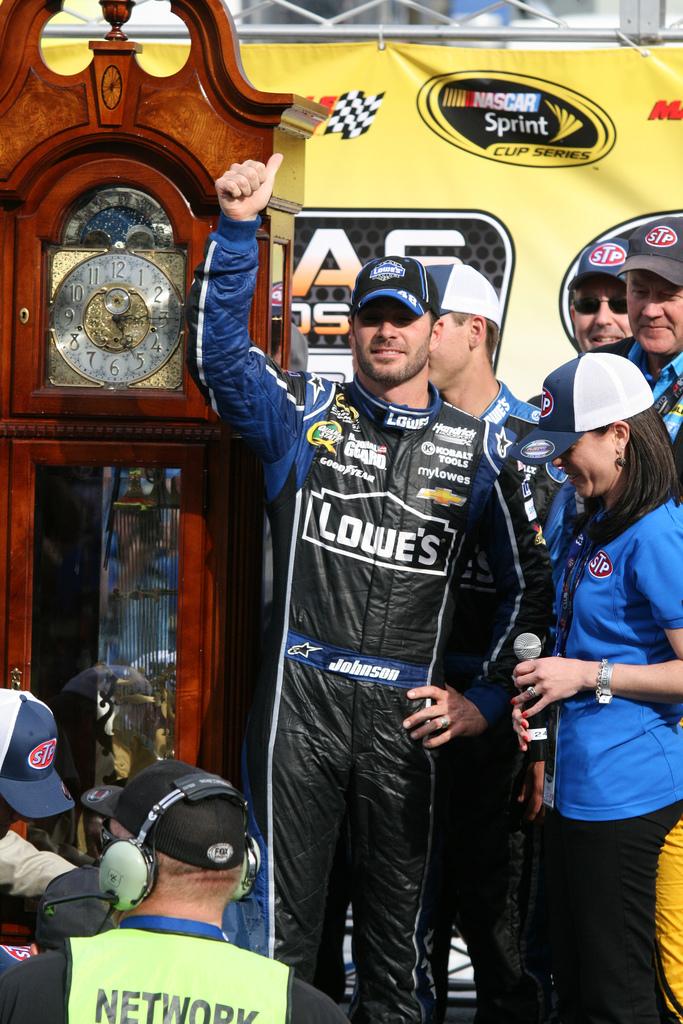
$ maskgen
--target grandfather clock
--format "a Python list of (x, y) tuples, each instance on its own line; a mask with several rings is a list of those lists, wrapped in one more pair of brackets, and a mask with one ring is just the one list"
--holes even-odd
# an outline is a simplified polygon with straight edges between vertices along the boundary
[(231, 432), (209, 412), (185, 371), (184, 300), (191, 276), (217, 215), (213, 182), (233, 161), (284, 151), (286, 160), (259, 237), (261, 267), (252, 315), (252, 337), (266, 350), (271, 343), (271, 286), (283, 281), (287, 308), (293, 219), (303, 200), (304, 144), (326, 112), (291, 95), (260, 93), (244, 78), (232, 25), (222, 0), (173, 0), (172, 8), (187, 24), (191, 38), (190, 58), (180, 71), (167, 79), (148, 75), (136, 61), (142, 47), (124, 32), (134, 2), (101, 2), (110, 31), (89, 43), (93, 59), (83, 72), (63, 78), (46, 67), (40, 53), (41, 31), (62, 0), (2, 0), (0, 12), (0, 548), (0, 655), (4, 685), (28, 689), (53, 707), (65, 739), (63, 772), (76, 790), (126, 778), (155, 759), (173, 756), (237, 777), (238, 750), (260, 645), (261, 489), (258, 466)]

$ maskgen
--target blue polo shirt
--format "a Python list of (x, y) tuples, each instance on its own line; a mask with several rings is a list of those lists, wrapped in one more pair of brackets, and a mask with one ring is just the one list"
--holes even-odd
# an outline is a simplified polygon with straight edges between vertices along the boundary
[[(646, 353), (636, 340), (628, 352), (628, 357), (641, 371), (652, 388), (655, 402), (683, 373), (683, 351), (663, 367), (658, 378), (655, 382), (648, 368)], [(683, 418), (683, 407), (679, 402), (662, 417), (669, 433), (672, 443), (676, 440)]]
[[(683, 730), (678, 724), (683, 714), (683, 702), (672, 704), (631, 700), (615, 696), (610, 704), (598, 704), (591, 690), (562, 702), (557, 749), (556, 808), (566, 817), (584, 820), (611, 820), (645, 814), (683, 798)], [(567, 642), (566, 657), (595, 661), (605, 658), (614, 663), (649, 664), (676, 659), (663, 629), (683, 628), (683, 507), (669, 501), (640, 520), (619, 536), (594, 552), (575, 593), (573, 617)]]

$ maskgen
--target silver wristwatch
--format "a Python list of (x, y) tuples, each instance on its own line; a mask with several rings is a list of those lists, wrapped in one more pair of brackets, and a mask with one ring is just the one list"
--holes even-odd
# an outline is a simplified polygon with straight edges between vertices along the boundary
[(611, 689), (611, 682), (614, 665), (609, 663), (607, 659), (601, 659), (596, 682), (596, 699), (599, 704), (608, 704), (612, 701), (613, 697)]

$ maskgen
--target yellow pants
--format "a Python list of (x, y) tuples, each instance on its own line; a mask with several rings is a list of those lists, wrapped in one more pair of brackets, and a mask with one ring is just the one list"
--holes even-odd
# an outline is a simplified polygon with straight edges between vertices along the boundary
[(656, 913), (657, 971), (664, 998), (672, 1021), (683, 1021), (683, 817), (666, 837), (659, 859), (656, 888)]

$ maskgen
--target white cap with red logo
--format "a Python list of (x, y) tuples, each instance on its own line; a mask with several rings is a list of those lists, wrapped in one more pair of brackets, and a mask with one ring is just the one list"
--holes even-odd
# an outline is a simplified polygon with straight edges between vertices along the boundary
[(525, 463), (547, 462), (563, 453), (586, 432), (635, 415), (652, 406), (654, 401), (652, 390), (638, 367), (628, 359), (611, 353), (592, 352), (583, 354), (552, 371), (544, 380), (541, 413), (538, 426), (510, 449), (509, 455)]

